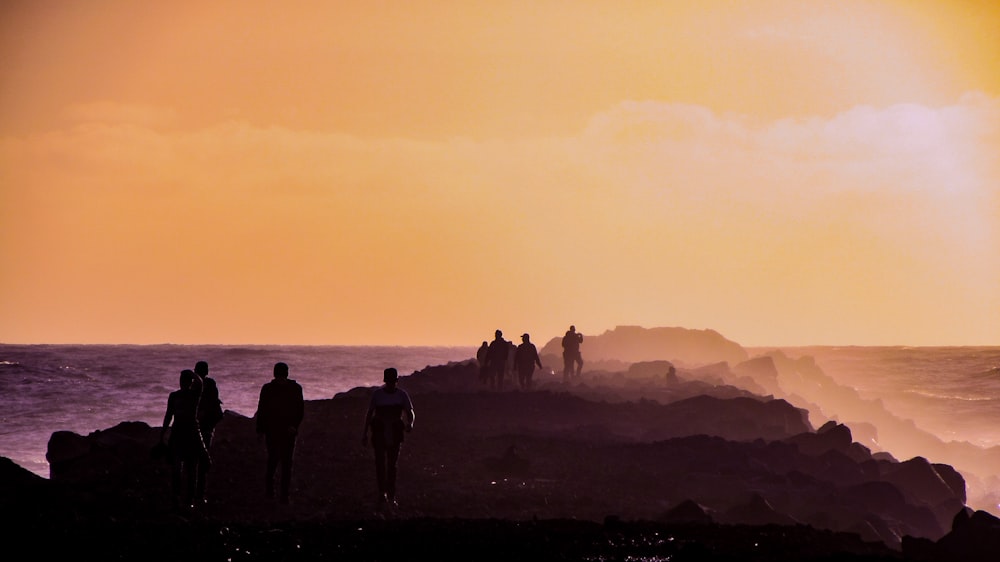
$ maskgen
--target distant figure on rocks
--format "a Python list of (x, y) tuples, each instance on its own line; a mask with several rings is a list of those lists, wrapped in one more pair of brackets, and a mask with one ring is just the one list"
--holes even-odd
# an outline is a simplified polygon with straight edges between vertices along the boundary
[(505, 376), (510, 343), (503, 339), (503, 333), (498, 328), (495, 332), (495, 338), (489, 345), (487, 356), (487, 362), (490, 369), (489, 382), (491, 387), (495, 389), (502, 390)]
[(530, 342), (530, 336), (527, 332), (521, 335), (522, 343), (517, 346), (515, 357), (515, 363), (518, 375), (518, 380), (521, 388), (526, 390), (531, 388), (533, 372), (536, 365), (541, 369), (543, 368), (536, 346)]
[(571, 325), (562, 339), (564, 366), (564, 382), (569, 382), (570, 378), (574, 376), (578, 378), (582, 371), (583, 360), (581, 355), (580, 348), (583, 338), (581, 333), (576, 332), (575, 326)]
[[(219, 397), (219, 391), (216, 381), (208, 376), (209, 370), (207, 361), (198, 361), (195, 366), (194, 371), (197, 376), (195, 383), (201, 386), (201, 393), (198, 410), (198, 422), (205, 448), (210, 453), (215, 427), (223, 418), (222, 402)], [(199, 463), (197, 486), (194, 499), (195, 503), (206, 503), (205, 495), (209, 463)]]
[(199, 426), (197, 416), (199, 401), (199, 388), (195, 383), (196, 375), (193, 371), (185, 369), (181, 372), (179, 380), (179, 390), (170, 392), (159, 441), (163, 443), (168, 427), (171, 427), (167, 450), (172, 466), (171, 479), (175, 502), (179, 505), (191, 507), (195, 496), (198, 484), (199, 464), (209, 464), (210, 460)]
[(508, 354), (505, 366), (505, 375), (504, 380), (509, 380), (514, 386), (516, 373), (515, 360), (516, 356), (517, 346), (513, 341), (507, 341)]
[(277, 362), (273, 369), (273, 379), (261, 387), (256, 416), (256, 432), (265, 438), (267, 450), (267, 462), (265, 476), (265, 491), (268, 498), (274, 498), (274, 478), (279, 465), (281, 469), (280, 488), (280, 502), (286, 505), (289, 501), (289, 496), (294, 449), (299, 429), (304, 413), (304, 403), (302, 387), (295, 381), (288, 378), (289, 374), (288, 364)]
[(488, 341), (483, 341), (477, 352), (476, 356), (479, 367), (479, 379), (482, 384), (487, 384), (489, 378), (488, 374), (489, 368), (487, 360), (488, 356)]
[(412, 431), (415, 415), (411, 399), (406, 391), (397, 387), (398, 373), (396, 368), (385, 368), (383, 379), (384, 385), (373, 392), (365, 417), (362, 438), (362, 445), (367, 447), (369, 427), (371, 430), (371, 442), (374, 450), (379, 509), (387, 507), (393, 508), (397, 507), (396, 496), (397, 465), (401, 446), (404, 439), (404, 432)]

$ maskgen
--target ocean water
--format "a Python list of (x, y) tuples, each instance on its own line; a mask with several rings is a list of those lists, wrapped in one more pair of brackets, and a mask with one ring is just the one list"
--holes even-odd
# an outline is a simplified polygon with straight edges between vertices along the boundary
[(306, 400), (325, 399), (359, 386), (380, 386), (385, 367), (395, 367), (404, 376), (428, 366), (474, 358), (475, 347), (310, 346), (131, 345), (0, 345), (0, 454), (42, 477), (50, 476), (45, 454), (51, 433), (65, 429), (83, 435), (128, 421), (143, 421), (154, 427), (161, 426), (169, 392), (178, 388), (180, 370), (193, 368), (200, 359), (209, 362), (209, 375), (217, 381), (224, 408), (249, 417), (255, 413), (260, 387), (272, 378), (273, 365), (281, 360), (289, 365), (290, 377), (301, 383)]
[[(83, 435), (127, 421), (143, 421), (155, 427), (161, 425), (168, 393), (177, 388), (179, 373), (201, 360), (209, 362), (211, 376), (217, 380), (224, 408), (252, 417), (261, 385), (270, 380), (274, 363), (282, 360), (290, 366), (290, 377), (302, 383), (306, 400), (325, 399), (355, 387), (380, 385), (384, 367), (394, 366), (404, 376), (425, 367), (474, 358), (476, 347), (281, 346), (155, 345), (0, 345), (0, 454), (37, 474), (49, 477), (45, 454), (49, 438), (54, 431), (67, 430)], [(855, 387), (863, 398), (880, 399), (888, 410), (947, 441), (966, 441), (981, 446), (1000, 446), (1000, 347), (812, 347), (782, 349), (789, 357), (813, 356), (824, 372), (842, 384)], [(752, 356), (768, 350), (760, 348), (749, 350)]]
[(886, 409), (901, 418), (913, 420), (919, 428), (932, 433), (944, 441), (965, 441), (981, 447), (1000, 446), (1000, 347), (809, 347), (784, 349), (790, 357), (812, 356), (823, 371), (842, 384), (855, 388), (862, 398), (881, 400)]

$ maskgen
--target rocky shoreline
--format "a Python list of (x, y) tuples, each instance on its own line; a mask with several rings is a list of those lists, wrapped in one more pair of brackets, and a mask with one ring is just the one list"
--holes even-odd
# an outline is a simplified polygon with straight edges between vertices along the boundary
[(964, 479), (954, 468), (919, 457), (899, 460), (854, 441), (850, 428), (832, 421), (812, 428), (808, 412), (781, 399), (711, 380), (664, 362), (632, 364), (626, 372), (594, 372), (566, 387), (551, 376), (540, 378), (534, 390), (489, 391), (480, 386), (474, 360), (428, 368), (401, 378), (417, 409), (416, 429), (407, 436), (400, 462), (398, 510), (388, 513), (375, 511), (372, 451), (361, 446), (361, 422), (371, 388), (358, 388), (327, 400), (309, 401), (297, 448), (291, 505), (275, 505), (263, 496), (264, 449), (254, 433), (253, 420), (229, 411), (216, 432), (207, 504), (193, 509), (174, 508), (166, 464), (151, 454), (160, 429), (132, 421), (85, 436), (58, 431), (49, 442), (50, 479), (41, 479), (6, 460), (1, 468), (3, 524), (10, 552), (30, 552), (33, 558), (90, 555), (107, 559), (180, 560), (378, 560), (382, 559), (495, 560), (518, 558), (553, 560), (987, 560), (1000, 549), (1000, 519), (966, 506)]

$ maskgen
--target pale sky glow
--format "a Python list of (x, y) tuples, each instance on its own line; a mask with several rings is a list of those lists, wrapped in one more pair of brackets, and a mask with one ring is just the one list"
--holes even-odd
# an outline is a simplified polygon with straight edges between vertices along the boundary
[(1000, 344), (1000, 35), (1000, 7), (990, 2), (772, 2), (509, 2), (480, 7), (458, 2), (178, 3), (140, 10), (128, 2), (12, 2), (0, 10), (0, 59), (11, 61), (0, 84), (0, 342), (400, 344), (476, 345), (498, 328), (543, 342), (574, 324), (586, 334), (625, 324), (711, 328), (744, 345), (851, 344), (955, 345)]

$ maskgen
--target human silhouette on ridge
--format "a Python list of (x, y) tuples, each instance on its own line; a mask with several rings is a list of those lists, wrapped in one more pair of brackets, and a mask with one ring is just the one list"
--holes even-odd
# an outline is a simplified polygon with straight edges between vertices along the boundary
[(582, 371), (583, 360), (580, 350), (580, 346), (583, 339), (583, 335), (577, 332), (575, 326), (571, 325), (562, 339), (564, 366), (564, 382), (569, 382), (572, 376), (578, 378)]
[(394, 368), (385, 368), (383, 375), (384, 385), (373, 392), (363, 425), (362, 445), (367, 447), (369, 427), (371, 430), (371, 442), (375, 455), (375, 468), (379, 508), (397, 508), (396, 495), (397, 466), (401, 446), (404, 440), (404, 432), (412, 431), (415, 415), (411, 399), (406, 391), (397, 386), (399, 372)]
[[(219, 392), (217, 384), (214, 378), (208, 376), (209, 370), (207, 361), (198, 361), (195, 366), (194, 371), (197, 376), (194, 382), (201, 388), (197, 417), (200, 430), (206, 451), (210, 454), (215, 427), (223, 418), (222, 402), (219, 397)], [(195, 503), (206, 503), (205, 494), (210, 463), (198, 463), (197, 485), (194, 499)]]
[(256, 415), (256, 432), (265, 439), (267, 450), (267, 461), (265, 475), (265, 492), (268, 498), (274, 498), (274, 481), (277, 469), (281, 468), (279, 501), (283, 504), (289, 503), (289, 497), (294, 451), (299, 428), (304, 414), (304, 404), (302, 387), (295, 381), (288, 378), (290, 369), (286, 363), (278, 362), (273, 367), (273, 379), (261, 387)]
[(517, 346), (514, 363), (516, 367), (520, 387), (524, 390), (530, 389), (532, 385), (532, 378), (535, 366), (537, 365), (539, 369), (544, 368), (541, 362), (536, 346), (530, 342), (530, 336), (527, 332), (521, 335), (522, 343)]
[(171, 465), (171, 483), (175, 504), (179, 506), (192, 507), (197, 491), (200, 463), (206, 466), (211, 462), (202, 437), (197, 417), (200, 395), (200, 386), (195, 384), (196, 374), (191, 370), (186, 369), (181, 372), (179, 379), (179, 389), (171, 392), (168, 397), (167, 406), (160, 435), (160, 442), (163, 443), (169, 427), (169, 439), (166, 444), (168, 455)]

